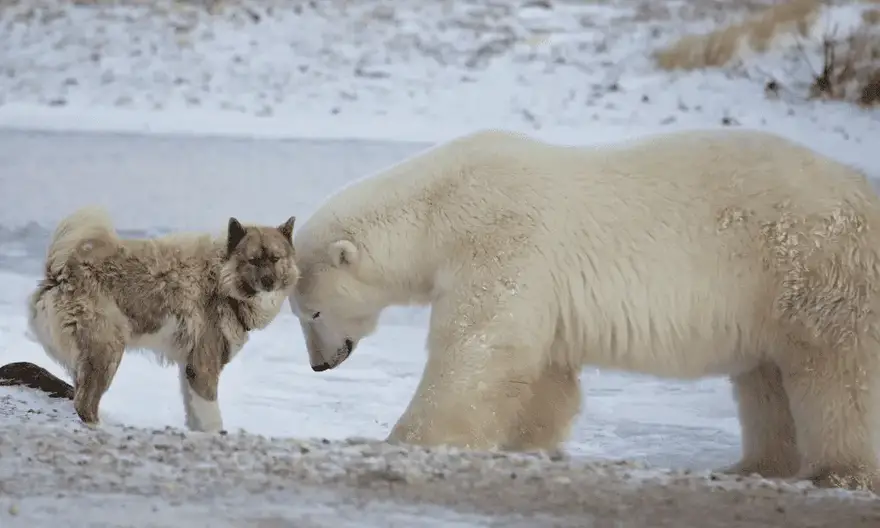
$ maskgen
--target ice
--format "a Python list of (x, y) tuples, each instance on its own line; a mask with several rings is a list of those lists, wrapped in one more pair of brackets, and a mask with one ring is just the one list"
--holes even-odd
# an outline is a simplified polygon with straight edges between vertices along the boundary
[[(218, 230), (232, 215), (246, 221), (278, 223), (292, 214), (303, 220), (336, 188), (437, 142), (479, 128), (504, 127), (569, 144), (600, 143), (668, 130), (738, 126), (776, 131), (880, 178), (879, 111), (794, 98), (766, 99), (761, 77), (718, 71), (668, 74), (652, 69), (646, 53), (687, 28), (709, 27), (696, 3), (670, 3), (672, 16), (651, 18), (640, 2), (399, 2), (215, 2), (173, 1), (96, 3), (0, 2), (0, 364), (29, 360), (65, 377), (26, 333), (25, 301), (40, 272), (48, 238), (60, 217), (85, 204), (103, 204), (125, 236), (149, 236), (173, 230)], [(287, 307), (268, 329), (255, 333), (221, 378), (220, 401), (228, 437), (182, 433), (183, 410), (174, 369), (163, 369), (146, 355), (127, 354), (101, 408), (102, 425), (94, 432), (78, 424), (69, 401), (55, 402), (22, 388), (0, 387), (0, 526), (54, 526), (75, 514), (81, 525), (183, 526), (609, 526), (801, 526), (827, 518), (842, 526), (880, 525), (880, 500), (853, 493), (817, 491), (804, 484), (711, 476), (709, 469), (733, 463), (740, 453), (739, 430), (729, 384), (724, 378), (685, 382), (588, 369), (583, 372), (585, 402), (562, 460), (413, 450), (380, 444), (412, 396), (425, 362), (426, 310), (397, 308), (385, 313), (379, 330), (340, 368), (316, 375), (309, 366), (299, 325)], [(778, 52), (766, 69), (793, 72), (791, 52)], [(830, 8), (830, 20), (853, 21), (852, 8)]]

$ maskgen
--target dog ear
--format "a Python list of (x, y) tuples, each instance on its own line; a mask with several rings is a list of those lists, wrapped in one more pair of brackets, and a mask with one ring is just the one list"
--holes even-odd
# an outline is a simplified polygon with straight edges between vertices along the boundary
[(336, 267), (342, 267), (351, 266), (356, 264), (359, 256), (357, 247), (351, 242), (347, 240), (338, 240), (330, 245), (329, 250), (332, 264)]
[(292, 237), (294, 225), (296, 220), (296, 216), (291, 216), (285, 223), (278, 227), (278, 229), (282, 234), (286, 238), (292, 243)]
[(231, 254), (244, 237), (246, 234), (246, 230), (236, 218), (230, 217), (228, 225), (227, 254)]

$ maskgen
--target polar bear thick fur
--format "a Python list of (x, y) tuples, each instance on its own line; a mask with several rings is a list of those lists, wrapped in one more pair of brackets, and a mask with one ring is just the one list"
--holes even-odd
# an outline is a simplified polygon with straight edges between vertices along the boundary
[(328, 198), (294, 235), (302, 277), (289, 300), (303, 327), (313, 370), (336, 368), (376, 326), (379, 313), (389, 305), (431, 304), (427, 364), (416, 393), (389, 435), (389, 441), (481, 449), (554, 449), (565, 440), (582, 401), (578, 375), (585, 365), (680, 379), (725, 375), (732, 380), (742, 428), (744, 456), (727, 471), (809, 479), (822, 486), (871, 487), (878, 485), (877, 441), (880, 418), (880, 311), (880, 203), (863, 174), (782, 138), (758, 131), (683, 131), (604, 147), (563, 147), (504, 131), (482, 131), (439, 145), (345, 188)]

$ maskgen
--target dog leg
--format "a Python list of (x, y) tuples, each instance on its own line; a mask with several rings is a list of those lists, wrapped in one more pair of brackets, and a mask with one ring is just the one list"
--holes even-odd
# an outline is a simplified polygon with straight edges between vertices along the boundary
[(193, 431), (216, 432), (223, 430), (222, 418), (216, 394), (216, 383), (214, 383), (214, 395), (211, 399), (201, 396), (194, 386), (204, 382), (197, 382), (198, 375), (189, 363), (180, 365), (179, 377), (182, 397), (184, 404), (187, 428)]
[(90, 425), (98, 424), (98, 412), (101, 399), (108, 389), (117, 371), (124, 352), (124, 344), (119, 343), (81, 343), (77, 362), (74, 392), (74, 406), (77, 413), (83, 422)]
[(205, 432), (220, 432), (223, 428), (222, 418), (219, 406), (218, 395), (219, 378), (222, 370), (225, 365), (224, 361), (228, 355), (221, 352), (222, 348), (228, 345), (217, 332), (206, 331), (202, 340), (189, 355), (187, 362), (180, 365), (179, 375), (186, 416), (186, 423), (189, 430)]

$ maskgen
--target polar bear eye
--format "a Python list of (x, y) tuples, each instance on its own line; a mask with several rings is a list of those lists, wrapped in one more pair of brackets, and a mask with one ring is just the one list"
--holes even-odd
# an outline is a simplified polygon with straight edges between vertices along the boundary
[(319, 317), (321, 312), (320, 311), (313, 313), (312, 319), (315, 320)]

